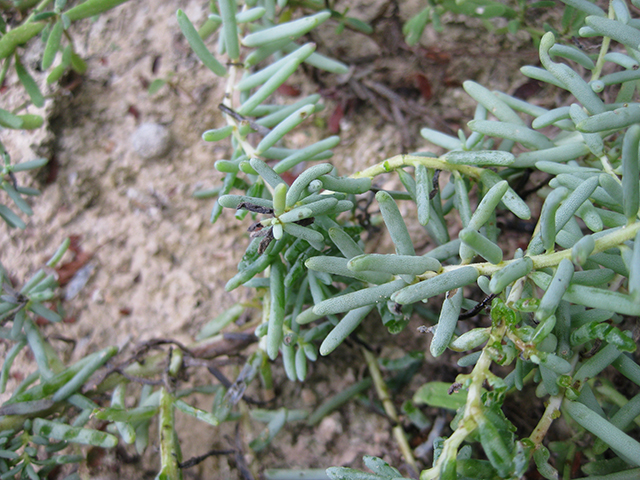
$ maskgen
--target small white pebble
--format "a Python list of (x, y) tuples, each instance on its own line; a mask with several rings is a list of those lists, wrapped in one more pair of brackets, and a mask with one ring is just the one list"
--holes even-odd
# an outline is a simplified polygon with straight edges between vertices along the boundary
[(91, 299), (94, 303), (99, 304), (104, 304), (105, 300), (103, 295), (100, 289), (95, 289), (97, 290), (94, 290), (91, 296)]
[(159, 124), (151, 123), (142, 123), (131, 136), (131, 141), (134, 151), (140, 156), (145, 159), (151, 159), (161, 157), (167, 153), (171, 145), (171, 136), (169, 130), (165, 127)]

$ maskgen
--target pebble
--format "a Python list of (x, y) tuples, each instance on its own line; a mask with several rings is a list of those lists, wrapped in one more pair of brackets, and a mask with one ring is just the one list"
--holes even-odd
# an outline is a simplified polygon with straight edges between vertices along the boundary
[(169, 130), (165, 127), (159, 124), (153, 123), (142, 123), (131, 136), (131, 141), (134, 151), (140, 156), (145, 159), (152, 159), (164, 156), (168, 152), (171, 145), (171, 136)]
[(323, 418), (315, 432), (315, 436), (318, 441), (322, 444), (326, 444), (332, 441), (333, 437), (342, 433), (342, 426), (338, 420), (333, 417), (339, 417), (339, 414), (335, 414), (330, 416)]

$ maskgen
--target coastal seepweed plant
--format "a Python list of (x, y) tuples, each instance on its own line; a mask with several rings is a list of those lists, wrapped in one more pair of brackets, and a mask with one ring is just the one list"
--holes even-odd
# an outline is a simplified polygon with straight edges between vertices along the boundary
[[(25, 201), (24, 196), (32, 196), (39, 195), (39, 190), (18, 184), (18, 178), (15, 174), (19, 172), (34, 170), (41, 167), (47, 163), (46, 159), (36, 159), (16, 164), (12, 164), (8, 153), (0, 141), (0, 156), (2, 159), (2, 170), (0, 170), (0, 189), (4, 191), (18, 210), (26, 215), (31, 216), (33, 212), (29, 204)], [(27, 226), (19, 215), (10, 207), (0, 203), (0, 216), (8, 226), (23, 229)]]
[[(71, 243), (67, 239), (42, 269), (21, 286), (0, 266), (0, 336), (9, 346), (0, 372), (0, 389), (3, 394), (15, 362), (25, 351), (35, 359), (35, 369), (20, 382), (0, 408), (0, 478), (47, 478), (54, 470), (66, 472), (69, 478), (80, 478), (77, 464), (85, 460), (90, 448), (114, 448), (120, 441), (134, 445), (139, 454), (148, 447), (152, 419), (157, 419), (161, 462), (158, 478), (174, 479), (182, 477), (182, 470), (195, 465), (212, 453), (182, 461), (174, 418), (176, 410), (213, 426), (239, 417), (231, 408), (243, 397), (246, 387), (260, 371), (266, 378), (266, 355), (253, 355), (234, 383), (219, 372), (215, 357), (246, 346), (256, 337), (236, 333), (232, 339), (217, 334), (224, 326), (238, 318), (244, 309), (237, 305), (206, 325), (199, 334), (196, 342), (187, 346), (164, 339), (148, 341), (126, 359), (116, 347), (107, 347), (66, 366), (42, 327), (63, 321), (56, 270)], [(245, 25), (257, 30), (274, 23), (275, 4), (237, 11), (230, 2), (214, 9), (198, 33), (184, 13), (178, 11), (178, 22), (200, 59), (215, 73), (229, 78), (229, 90), (234, 87), (233, 80), (248, 67), (239, 65), (238, 33), (242, 32), (245, 44), (253, 42), (255, 55), (250, 60), (256, 64), (281, 51), (290, 50), (282, 62), (274, 62), (270, 69), (253, 78), (246, 74), (240, 95), (247, 101), (237, 110), (225, 109), (231, 120), (227, 128), (205, 134), (207, 140), (231, 134), (236, 121), (241, 123), (243, 134), (237, 139), (253, 157), (275, 155), (286, 160), (282, 172), (309, 158), (329, 158), (329, 149), (339, 143), (336, 136), (317, 144), (296, 156), (274, 145), (285, 133), (321, 107), (316, 94), (287, 110), (271, 107), (271, 115), (261, 119), (260, 125), (242, 116), (256, 113), (257, 108), (270, 109), (261, 103), (304, 61), (333, 72), (347, 73), (346, 65), (315, 53), (315, 44), (298, 47), (293, 41), (334, 15), (343, 27), (369, 31), (364, 23), (337, 12), (324, 12), (291, 22), (294, 27), (270, 32), (269, 41), (245, 34)], [(56, 58), (70, 21), (101, 13), (123, 2), (89, 0), (65, 11), (65, 2), (56, 2), (52, 12), (42, 12), (52, 2), (41, 1), (21, 25), (10, 28), (3, 22), (0, 46), (4, 77), (15, 59), (19, 76), (34, 105), (41, 106), (44, 100), (35, 82), (26, 78), (19, 66), (19, 47), (44, 31), (46, 66)], [(45, 159), (11, 164), (9, 154), (2, 148), (2, 188), (23, 214), (32, 214), (22, 195), (35, 195), (38, 191), (21, 186), (18, 173), (43, 166)], [(255, 409), (251, 415), (268, 426), (250, 445), (256, 452), (265, 447), (286, 422), (304, 419), (309, 413), (282, 409), (277, 412)], [(4, 128), (38, 128), (43, 118), (0, 110), (0, 119)], [(219, 379), (221, 385), (204, 384), (182, 389), (186, 369), (204, 367)], [(202, 40), (223, 25), (220, 49), (232, 60), (228, 70), (206, 49)], [(236, 156), (230, 162), (219, 161), (218, 168), (231, 172), (225, 186), (225, 193), (235, 186), (249, 184), (235, 179), (241, 159)], [(194, 393), (215, 394), (213, 413), (194, 407), (185, 398)], [(9, 226), (25, 228), (24, 222), (10, 207), (1, 205), (0, 213)], [(70, 42), (64, 49), (59, 74), (78, 61)], [(306, 237), (316, 232), (304, 226), (304, 218), (293, 218), (286, 228)], [(250, 150), (247, 134), (255, 127), (266, 136), (255, 149)], [(332, 203), (324, 211), (349, 210), (353, 204), (332, 198)], [(257, 180), (254, 167), (263, 172), (272, 170), (256, 159), (245, 168)], [(4, 12), (14, 7), (32, 8), (26, 1), (10, 5), (0, 4)], [(253, 195), (265, 186), (262, 179), (255, 182)], [(317, 213), (323, 203), (317, 202), (309, 206)], [(157, 349), (168, 344), (174, 348), (157, 353)], [(277, 233), (273, 237), (277, 243), (285, 232)], [(365, 381), (357, 388), (364, 389), (371, 381)], [(235, 449), (222, 454), (241, 454)]]
[[(219, 425), (218, 416), (193, 406), (182, 399), (194, 393), (218, 394), (218, 403), (223, 401), (218, 385), (202, 385), (179, 389), (180, 373), (190, 365), (206, 366), (215, 371), (215, 361), (207, 361), (202, 351), (215, 346), (215, 341), (196, 342), (188, 347), (180, 344), (167, 352), (157, 352), (158, 348), (170, 341), (152, 339), (125, 360), (117, 347), (109, 346), (85, 356), (71, 365), (65, 365), (41, 326), (63, 322), (63, 314), (58, 295), (58, 274), (53, 270), (58, 268), (71, 243), (67, 238), (47, 262), (21, 287), (14, 286), (11, 278), (0, 264), (0, 337), (9, 345), (0, 372), (0, 393), (10, 393), (10, 397), (0, 406), (0, 478), (42, 479), (65, 474), (63, 478), (80, 479), (78, 464), (85, 461), (94, 449), (114, 448), (121, 442), (134, 445), (138, 453), (142, 454), (149, 444), (151, 422), (156, 417), (159, 424), (162, 465), (158, 478), (176, 479), (181, 477), (181, 469), (198, 463), (182, 462), (174, 424), (174, 409), (210, 425)], [(17, 378), (19, 384), (11, 391), (6, 391), (16, 359), (26, 352), (33, 357), (36, 368), (23, 378)], [(127, 393), (136, 384), (142, 384), (142, 388), (135, 391), (135, 403), (127, 407)]]
[[(557, 89), (565, 104), (549, 110), (469, 81), (463, 87), (478, 104), (468, 132), (454, 137), (426, 128), (421, 132), (427, 141), (447, 151), (441, 155), (423, 152), (392, 157), (358, 172), (340, 172), (327, 161), (340, 139), (334, 135), (297, 150), (280, 146), (289, 133), (323, 107), (317, 94), (287, 105), (265, 103), (303, 64), (335, 74), (348, 73), (348, 66), (315, 52), (317, 46), (302, 39), (321, 23), (368, 32), (368, 26), (319, 2), (212, 1), (209, 19), (198, 30), (181, 10), (177, 14), (179, 26), (202, 63), (227, 84), (221, 108), (226, 124), (202, 134), (205, 141), (231, 140), (231, 155), (214, 166), (225, 176), (221, 188), (195, 193), (200, 197), (218, 195), (210, 220), (220, 220), (226, 207), (241, 220), (251, 215), (250, 243), (226, 289), (254, 287), (262, 308), (258, 347), (233, 383), (223, 378), (213, 360), (200, 358), (197, 348), (219, 341), (222, 329), (241, 315), (245, 307), (237, 304), (201, 328), (193, 346), (174, 343), (170, 352), (150, 353), (166, 341), (154, 341), (127, 359), (120, 359), (116, 348), (108, 347), (65, 367), (37, 324), (61, 321), (55, 307), (55, 276), (44, 268), (18, 290), (1, 269), (0, 334), (12, 345), (5, 358), (0, 379), (3, 386), (14, 360), (24, 348), (32, 352), (38, 369), (24, 379), (0, 409), (0, 478), (45, 478), (56, 466), (83, 461), (82, 445), (111, 448), (121, 440), (145, 451), (152, 419), (158, 420), (161, 465), (158, 479), (175, 479), (207, 455), (182, 461), (174, 417), (176, 410), (213, 426), (239, 417), (234, 407), (255, 377), (271, 388), (270, 362), (281, 358), (290, 380), (305, 381), (309, 363), (336, 350), (364, 322), (380, 322), (392, 334), (402, 331), (414, 315), (432, 324), (428, 355), (438, 357), (448, 350), (466, 353), (457, 363), (472, 370), (459, 375), (451, 386), (429, 381), (403, 404), (403, 414), (420, 429), (430, 425), (417, 406), (424, 404), (456, 410), (449, 436), (435, 439), (432, 465), (418, 465), (379, 368), (414, 370), (421, 356), (410, 355), (393, 365), (361, 347), (370, 374), (310, 413), (302, 410), (251, 409), (251, 417), (267, 426), (249, 445), (255, 452), (264, 449), (287, 422), (304, 420), (311, 426), (343, 402), (374, 385), (408, 468), (422, 479), (517, 479), (534, 469), (545, 478), (573, 478), (578, 464), (587, 478), (610, 480), (640, 476), (640, 443), (636, 440), (640, 407), (640, 367), (634, 357), (633, 319), (640, 316), (640, 165), (640, 104), (636, 103), (640, 60), (640, 24), (622, 0), (611, 2), (608, 13), (586, 0), (568, 0), (560, 29), (540, 36), (540, 67), (523, 67), (522, 73)], [(528, 244), (512, 254), (501, 241), (498, 214), (529, 221), (533, 216), (516, 183), (533, 173), (548, 180), (538, 193), (545, 199)], [(504, 401), (524, 390), (536, 392), (528, 400), (546, 408), (528, 437), (516, 430)], [(364, 463), (373, 474), (339, 466), (326, 470), (329, 479), (400, 479), (403, 473), (377, 457), (365, 456)], [(367, 208), (378, 211), (395, 247), (395, 254), (365, 253), (362, 235), (374, 216)], [(398, 204), (409, 201), (434, 248), (419, 256)], [(185, 369), (204, 366), (223, 383), (180, 389)], [(600, 47), (594, 55), (556, 40), (576, 28), (577, 19), (585, 21), (579, 33)], [(211, 412), (193, 407), (187, 399), (194, 392), (215, 394)], [(405, 190), (391, 192), (375, 185), (385, 175), (397, 175)], [(489, 325), (465, 330), (461, 319), (474, 317), (488, 310)], [(202, 40), (219, 31), (217, 54), (212, 53)], [(560, 416), (570, 429), (550, 435), (550, 427)], [(445, 295), (435, 314), (421, 304)], [(55, 268), (67, 247), (65, 243), (46, 265)], [(607, 377), (617, 370), (629, 384), (613, 384)], [(269, 472), (269, 478), (290, 478), (291, 472)], [(97, 421), (108, 422), (107, 432), (96, 427)]]
[[(272, 360), (281, 355), (289, 379), (304, 381), (308, 362), (332, 352), (374, 312), (392, 334), (402, 330), (422, 303), (444, 294), (428, 353), (440, 356), (447, 349), (469, 353), (458, 361), (472, 372), (459, 375), (449, 392), (464, 392), (449, 437), (436, 440), (433, 465), (421, 471), (420, 478), (520, 478), (532, 464), (544, 478), (570, 478), (578, 444), (593, 440), (583, 452), (587, 460), (582, 472), (602, 478), (631, 478), (640, 474), (640, 443), (627, 433), (640, 411), (640, 395), (628, 399), (599, 376), (609, 365), (640, 386), (640, 368), (632, 355), (637, 346), (628, 320), (640, 315), (640, 177), (639, 173), (640, 105), (634, 102), (639, 75), (640, 24), (622, 1), (612, 1), (608, 13), (586, 0), (569, 0), (562, 28), (575, 27), (575, 18), (585, 19), (579, 35), (600, 38), (597, 55), (557, 42), (553, 31), (540, 37), (540, 67), (524, 67), (521, 73), (565, 92), (566, 104), (550, 110), (469, 81), (463, 87), (478, 104), (467, 135), (462, 129), (456, 138), (425, 128), (421, 132), (427, 141), (448, 151), (441, 156), (425, 152), (397, 156), (344, 177), (329, 163), (315, 163), (291, 180), (283, 174), (301, 162), (322, 159), (338, 140), (331, 138), (297, 151), (283, 150), (276, 143), (317, 108), (309, 98), (288, 107), (262, 104), (293, 72), (312, 46), (292, 43), (316, 23), (330, 19), (331, 11), (276, 24), (268, 11), (237, 40), (238, 24), (232, 17), (255, 11), (253, 2), (238, 14), (234, 2), (220, 2), (223, 45), (233, 63), (227, 68), (213, 63), (192, 32), (194, 50), (216, 74), (228, 76), (227, 93), (223, 103), (228, 125), (203, 134), (205, 141), (232, 137), (232, 157), (216, 163), (216, 170), (227, 174), (211, 219), (217, 220), (222, 206), (235, 210), (238, 218), (255, 217), (249, 229), (252, 240), (227, 291), (242, 285), (255, 288), (263, 303), (263, 323), (257, 328), (262, 354)], [(545, 198), (528, 245), (506, 259), (495, 214), (506, 209), (523, 221), (531, 220), (531, 210), (511, 184), (535, 170), (550, 178), (539, 194)], [(395, 254), (365, 254), (360, 234), (364, 228), (357, 219), (357, 195), (375, 191), (375, 202), (395, 247)], [(502, 408), (507, 396), (531, 384), (546, 408), (530, 436), (520, 438)], [(415, 203), (417, 218), (436, 247), (418, 256), (397, 202)], [(326, 472), (332, 479), (400, 478), (399, 471), (369, 456), (364, 460), (373, 474), (335, 466)], [(562, 415), (576, 437), (545, 441), (550, 425)], [(489, 310), (492, 325), (461, 332), (459, 320)], [(406, 191), (385, 191), (374, 186), (378, 176), (397, 173)], [(258, 71), (248, 70), (257, 58), (281, 50), (276, 63)], [(408, 465), (416, 465), (402, 431), (396, 435)], [(511, 368), (505, 377), (491, 372), (493, 364)], [(456, 238), (451, 236), (449, 226), (457, 221), (463, 226)], [(414, 399), (429, 403), (431, 394), (423, 393)], [(263, 138), (258, 142), (248, 141), (253, 131)], [(375, 385), (384, 387), (373, 366)]]

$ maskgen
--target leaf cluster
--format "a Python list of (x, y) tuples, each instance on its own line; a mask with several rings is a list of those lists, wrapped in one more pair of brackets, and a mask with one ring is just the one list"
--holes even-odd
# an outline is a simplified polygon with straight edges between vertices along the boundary
[[(532, 460), (547, 479), (559, 475), (542, 440), (559, 411), (606, 443), (620, 438), (613, 448), (630, 466), (638, 466), (634, 452), (640, 445), (606, 417), (617, 411), (607, 398), (594, 396), (590, 381), (609, 365), (625, 372), (639, 367), (625, 352), (634, 352), (637, 346), (623, 326), (625, 316), (640, 316), (640, 271), (638, 121), (635, 102), (638, 32), (623, 2), (613, 2), (609, 16), (588, 2), (570, 1), (563, 22), (563, 29), (584, 22), (580, 35), (608, 37), (627, 47), (627, 53), (610, 51), (610, 42), (604, 41), (597, 59), (575, 47), (558, 44), (552, 31), (539, 36), (541, 67), (523, 67), (522, 74), (564, 90), (574, 103), (549, 110), (469, 81), (463, 87), (478, 104), (468, 135), (461, 130), (457, 138), (426, 128), (420, 132), (428, 141), (448, 151), (444, 154), (420, 153), (396, 156), (348, 177), (340, 177), (328, 163), (315, 164), (289, 183), (283, 174), (300, 161), (319, 160), (303, 150), (280, 153), (272, 140), (298, 125), (301, 117), (312, 112), (300, 104), (286, 108), (260, 104), (292, 73), (296, 59), (291, 52), (280, 60), (282, 76), (266, 77), (271, 67), (248, 74), (232, 87), (240, 91), (239, 118), (229, 117), (227, 126), (204, 134), (208, 141), (232, 135), (233, 156), (215, 167), (227, 175), (211, 219), (218, 220), (221, 207), (233, 208), (240, 219), (250, 212), (257, 220), (249, 229), (252, 241), (236, 275), (227, 284), (228, 291), (244, 284), (264, 293), (263, 325), (256, 331), (269, 358), (281, 355), (290, 380), (304, 380), (307, 361), (315, 360), (314, 342), (320, 341), (319, 354), (329, 355), (375, 311), (392, 334), (402, 330), (421, 303), (446, 293), (435, 327), (429, 353), (438, 357), (448, 348), (469, 353), (460, 363), (474, 368), (470, 374), (460, 374), (457, 381), (469, 393), (432, 468), (423, 471), (420, 478), (509, 478), (523, 476)], [(495, 213), (505, 209), (524, 221), (532, 218), (529, 206), (510, 185), (535, 169), (550, 176), (541, 212), (528, 246), (506, 260)], [(532, 437), (519, 439), (500, 408), (507, 394), (533, 382), (538, 396), (550, 403)], [(375, 202), (396, 249), (394, 254), (364, 254), (355, 196), (375, 190)], [(397, 203), (414, 202), (420, 223), (437, 247), (418, 256)], [(282, 29), (297, 37), (301, 20), (266, 28), (266, 34), (249, 33), (239, 43), (259, 50), (278, 43)], [(459, 321), (463, 307), (480, 312), (491, 303), (492, 326), (461, 333)], [(406, 189), (402, 192), (375, 189), (374, 179), (395, 172)], [(419, 36), (418, 22), (425, 25), (423, 12), (408, 23), (404, 33)], [(474, 459), (464, 443), (479, 443), (487, 460)], [(514, 368), (505, 378), (496, 377), (489, 368), (494, 363)], [(464, 226), (456, 239), (450, 236), (451, 217)], [(602, 76), (607, 61), (624, 67), (622, 71)], [(491, 301), (467, 297), (476, 284)], [(265, 137), (255, 148), (247, 140), (251, 130)], [(285, 108), (277, 122), (265, 124), (263, 119)], [(493, 15), (514, 16), (500, 4)], [(335, 478), (361, 478), (341, 469)], [(609, 105), (604, 101), (615, 89), (618, 97)], [(260, 78), (262, 83), (244, 83), (247, 78)], [(476, 192), (477, 204), (471, 202), (470, 192)], [(447, 180), (441, 182), (440, 172), (448, 172)], [(476, 6), (464, 1), (462, 9)], [(244, 85), (255, 90), (245, 94)], [(231, 194), (236, 187), (245, 193)]]

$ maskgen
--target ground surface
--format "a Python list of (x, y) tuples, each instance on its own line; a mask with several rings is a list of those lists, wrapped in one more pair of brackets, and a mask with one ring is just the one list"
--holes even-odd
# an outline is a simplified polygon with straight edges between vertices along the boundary
[[(194, 200), (191, 195), (195, 190), (217, 186), (221, 177), (212, 164), (229, 154), (228, 143), (207, 144), (200, 139), (202, 131), (223, 125), (218, 106), (225, 85), (198, 62), (179, 31), (174, 11), (181, 7), (197, 25), (206, 19), (206, 2), (133, 0), (94, 21), (79, 22), (74, 35), (76, 47), (90, 67), (82, 79), (67, 79), (68, 90), (58, 90), (45, 109), (48, 130), (35, 133), (0, 132), (14, 163), (44, 155), (55, 166), (36, 178), (20, 177), (21, 181), (41, 187), (42, 196), (31, 201), (35, 213), (24, 232), (0, 226), (0, 261), (20, 283), (36, 270), (67, 236), (76, 236), (81, 251), (91, 255), (91, 277), (78, 295), (64, 303), (67, 317), (75, 322), (46, 329), (47, 335), (76, 339), (75, 346), (58, 342), (68, 361), (110, 344), (127, 348), (152, 338), (171, 338), (189, 345), (202, 324), (236, 302), (251, 300), (251, 291), (241, 288), (227, 294), (223, 289), (249, 241), (244, 233), (248, 222), (237, 222), (228, 211), (213, 227), (208, 221), (213, 201)], [(301, 146), (331, 134), (340, 107), (346, 112), (339, 124), (342, 140), (332, 161), (344, 175), (401, 152), (429, 148), (416, 132), (424, 125), (453, 133), (471, 117), (473, 105), (460, 86), (467, 78), (510, 93), (524, 81), (517, 68), (536, 61), (536, 53), (527, 37), (492, 36), (477, 22), (446, 16), (445, 33), (439, 34), (428, 28), (419, 47), (411, 49), (402, 43), (399, 23), (418, 10), (418, 2), (404, 2), (396, 19), (388, 2), (354, 2), (349, 14), (375, 24), (376, 34), (371, 38), (348, 31), (340, 36), (333, 34), (334, 23), (313, 36), (321, 51), (332, 53), (354, 66), (354, 78), (371, 90), (381, 85), (401, 96), (402, 109), (392, 95), (377, 95), (375, 102), (362, 101), (342, 77), (298, 74), (290, 84), (305, 94), (321, 92), (328, 107), (320, 114), (320, 127), (304, 124), (286, 146)], [(333, 465), (362, 466), (362, 454), (379, 455), (409, 475), (391, 435), (391, 423), (361, 403), (352, 403), (327, 417), (316, 429), (293, 424), (286, 427), (268, 449), (258, 454), (246, 453), (245, 458), (255, 475), (267, 468), (322, 468)], [(270, 406), (313, 410), (320, 402), (361, 378), (366, 367), (356, 346), (346, 346), (328, 361), (320, 360), (311, 369), (307, 384), (292, 384), (285, 379), (279, 360), (274, 367), (277, 398)], [(213, 448), (228, 449), (234, 444), (234, 425), (213, 429), (178, 418), (184, 458), (199, 455)], [(157, 449), (149, 448), (141, 460), (130, 464), (107, 455), (87, 472), (94, 478), (140, 478), (156, 475), (158, 463)], [(159, 123), (171, 131), (171, 149), (159, 159), (144, 160), (133, 150), (130, 135), (143, 122)], [(383, 357), (397, 357), (409, 349), (423, 350), (428, 343), (416, 333), (417, 319), (404, 333), (383, 344), (377, 339), (384, 330), (372, 325), (369, 337)], [(426, 378), (453, 381), (456, 371), (449, 355), (437, 361), (429, 356), (416, 377), (398, 398), (408, 398)], [(186, 472), (187, 478), (240, 478), (232, 457), (213, 457)], [(10, 107), (22, 103), (16, 78), (9, 78), (6, 99)], [(177, 88), (166, 86), (152, 97), (146, 92), (149, 81), (170, 77)], [(252, 423), (242, 425), (241, 436), (245, 443), (258, 435), (264, 424)], [(24, 57), (36, 66), (41, 46), (35, 44)], [(371, 248), (384, 249), (387, 242), (383, 236), (372, 238)], [(429, 249), (428, 238), (416, 230), (415, 243)], [(17, 376), (30, 371), (28, 358), (22, 358)], [(211, 398), (201, 397), (198, 405), (209, 409)], [(290, 96), (279, 94), (273, 101), (291, 102)], [(433, 410), (427, 413), (447, 418), (446, 412)], [(428, 96), (423, 78), (432, 90)]]

